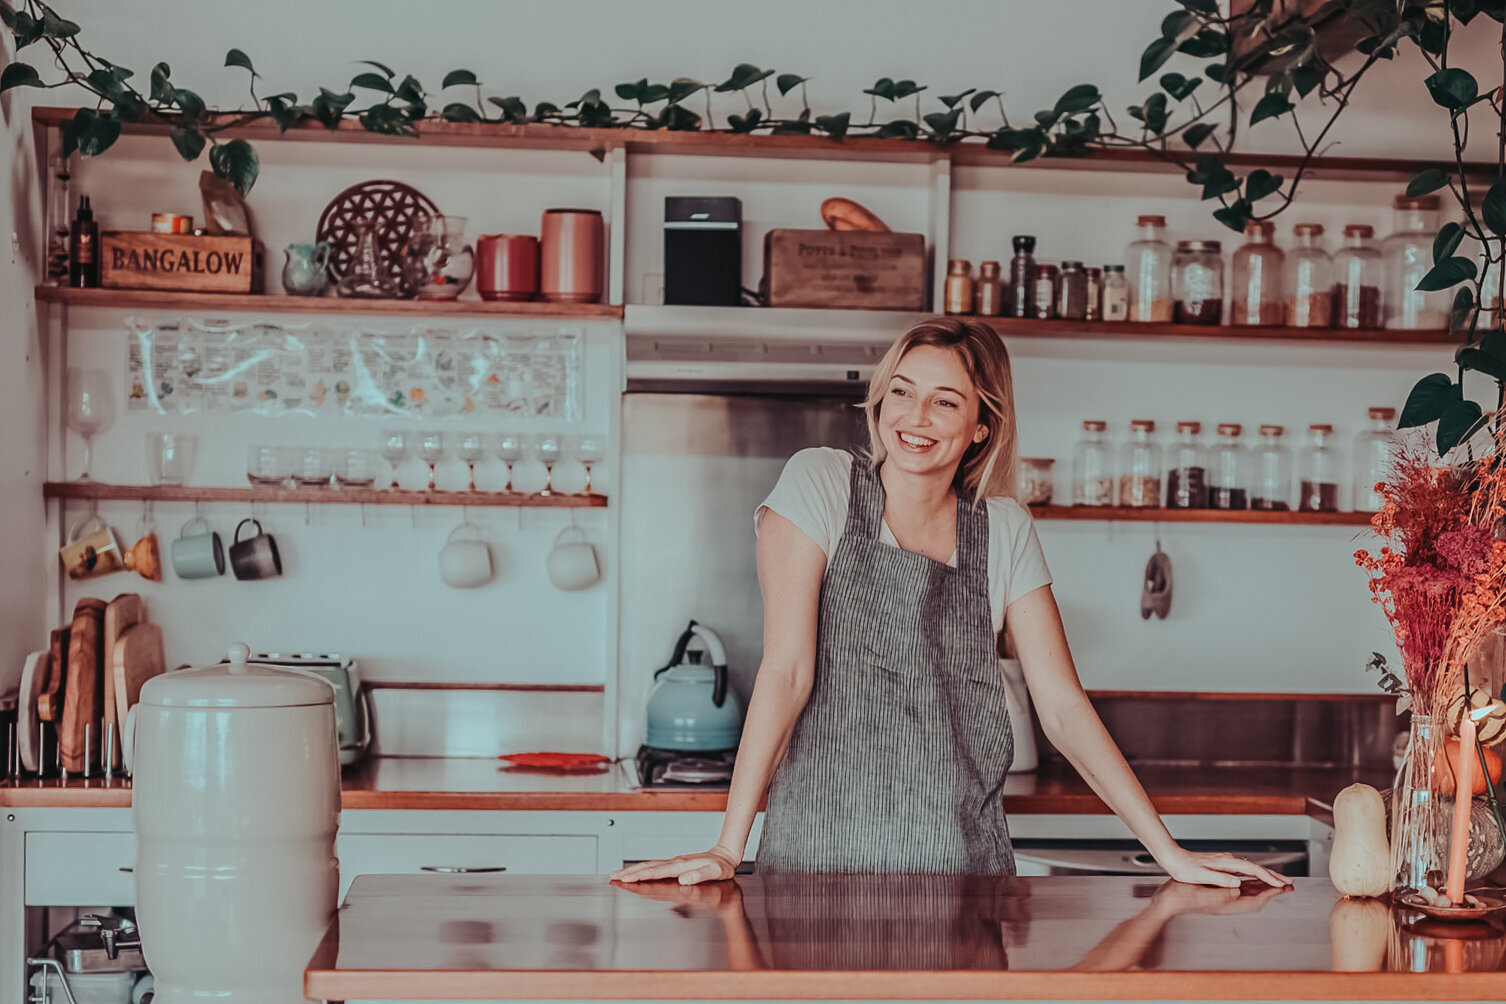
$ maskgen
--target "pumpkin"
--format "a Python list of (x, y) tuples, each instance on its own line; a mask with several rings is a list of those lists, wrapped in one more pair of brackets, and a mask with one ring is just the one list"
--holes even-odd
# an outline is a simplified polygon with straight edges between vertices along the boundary
[[(1469, 692), (1468, 704), (1470, 712), (1476, 712), (1489, 708), (1489, 712), (1475, 716), (1478, 742), (1486, 746), (1494, 745), (1506, 737), (1506, 704), (1493, 698), (1487, 691), (1473, 687)], [(1465, 710), (1466, 698), (1462, 686), (1448, 702), (1443, 715), (1450, 735), (1457, 737)]]
[[(1460, 767), (1459, 759), (1461, 744), (1457, 739), (1446, 739), (1438, 753), (1439, 762), (1446, 758), (1447, 768), (1441, 762), (1435, 763), (1435, 775), (1438, 780), (1438, 788), (1443, 794), (1452, 795), (1456, 788), (1455, 779)], [(1502, 758), (1492, 750), (1483, 748), (1482, 752), (1489, 774), (1491, 788), (1500, 781), (1502, 773)], [(1485, 778), (1481, 776), (1477, 760), (1472, 775), (1472, 794), (1483, 794), (1486, 789)]]
[(1377, 899), (1363, 898), (1338, 899), (1330, 914), (1329, 923), (1332, 970), (1340, 972), (1364, 972), (1379, 971), (1385, 963), (1392, 928), (1390, 910), (1387, 904)]
[(1380, 793), (1369, 785), (1357, 783), (1344, 788), (1334, 799), (1333, 808), (1335, 835), (1329, 862), (1329, 876), (1336, 890), (1344, 896), (1379, 897), (1390, 891), (1392, 876), (1389, 847), (1386, 834), (1386, 813)]

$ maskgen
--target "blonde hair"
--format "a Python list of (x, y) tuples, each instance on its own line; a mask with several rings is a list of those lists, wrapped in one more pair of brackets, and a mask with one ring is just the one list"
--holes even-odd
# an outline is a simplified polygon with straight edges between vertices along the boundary
[(937, 317), (916, 324), (896, 340), (875, 368), (862, 407), (865, 412), (869, 436), (868, 460), (875, 469), (887, 456), (878, 432), (878, 416), (890, 382), (904, 356), (916, 346), (929, 346), (951, 350), (966, 370), (980, 399), (978, 423), (986, 427), (989, 434), (980, 442), (970, 444), (960, 462), (953, 481), (958, 494), (976, 503), (988, 498), (1016, 496), (1017, 430), (1010, 361), (1003, 341), (993, 329), (983, 322), (952, 317)]

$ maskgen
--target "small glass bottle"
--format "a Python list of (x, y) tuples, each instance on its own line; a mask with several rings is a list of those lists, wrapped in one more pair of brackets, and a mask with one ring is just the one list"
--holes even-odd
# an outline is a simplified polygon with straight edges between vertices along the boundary
[(1154, 432), (1154, 422), (1149, 420), (1133, 420), (1130, 425), (1131, 433), (1120, 450), (1118, 502), (1122, 506), (1145, 508), (1159, 506), (1161, 501), (1161, 472), (1162, 450), (1151, 437)]
[(1304, 512), (1337, 512), (1339, 505), (1339, 455), (1332, 442), (1334, 427), (1328, 424), (1311, 424), (1309, 428), (1309, 438), (1298, 459), (1299, 496), (1297, 509)]
[(1034, 266), (1031, 285), (1032, 291), (1032, 317), (1039, 319), (1051, 319), (1056, 317), (1056, 305), (1058, 285), (1058, 270), (1056, 266), (1048, 264), (1038, 264)]
[(48, 216), (46, 260), (44, 272), (44, 285), (59, 286), (69, 283), (70, 214), (72, 210), (69, 198), (69, 188), (71, 177), (68, 158), (56, 153), (49, 160), (48, 192), (46, 209)]
[(1274, 224), (1268, 221), (1252, 221), (1245, 227), (1246, 242), (1234, 251), (1231, 266), (1231, 301), (1230, 324), (1236, 326), (1278, 326), (1284, 323), (1286, 300), (1283, 284), (1285, 268), (1285, 253), (1274, 244)]
[(962, 259), (949, 259), (944, 295), (944, 313), (949, 314), (967, 314), (973, 309), (973, 282), (970, 262)]
[(1125, 275), (1125, 266), (1116, 264), (1107, 264), (1103, 268), (1102, 319), (1107, 322), (1123, 322), (1129, 319), (1130, 284)]
[(1419, 291), (1415, 287), (1433, 266), (1432, 247), (1438, 228), (1439, 197), (1434, 194), (1413, 198), (1399, 196), (1395, 199), (1393, 215), (1396, 231), (1385, 240), (1382, 248), (1385, 261), (1385, 325), (1387, 329), (1440, 330), (1446, 327), (1453, 290)]
[(1296, 245), (1286, 256), (1287, 325), (1304, 328), (1324, 328), (1333, 326), (1333, 261), (1322, 246), (1323, 225), (1313, 223), (1301, 223), (1294, 226)]
[(1208, 507), (1207, 463), (1205, 450), (1198, 440), (1202, 425), (1196, 421), (1179, 421), (1176, 426), (1177, 438), (1168, 451), (1166, 507), (1178, 509), (1204, 509)]
[(1084, 319), (1090, 321), (1097, 321), (1102, 319), (1103, 290), (1104, 279), (1102, 270), (1095, 267), (1089, 267), (1085, 269), (1086, 283), (1086, 306)]
[(980, 263), (978, 280), (974, 283), (974, 300), (973, 313), (982, 316), (999, 316), (1003, 310), (1005, 302), (1005, 287), (999, 261), (988, 260)]
[(1033, 256), (1036, 240), (1034, 236), (1018, 235), (1012, 238), (1012, 245), (1015, 253), (1010, 262), (1009, 279), (1009, 309), (1005, 312), (1011, 316), (1022, 318), (1034, 316), (1033, 283), (1035, 265)]
[(1112, 459), (1105, 435), (1106, 422), (1099, 420), (1085, 420), (1082, 425), (1084, 434), (1073, 449), (1073, 504), (1081, 506), (1108, 506), (1114, 504), (1115, 494)]
[(1181, 324), (1218, 325), (1222, 319), (1223, 299), (1223, 266), (1220, 242), (1211, 240), (1185, 240), (1179, 242), (1173, 259), (1172, 290), (1175, 302), (1174, 321)]
[(1083, 320), (1087, 318), (1088, 302), (1088, 280), (1082, 262), (1068, 259), (1062, 263), (1058, 284), (1056, 303), (1056, 314), (1060, 319)]
[(1250, 499), (1250, 509), (1268, 511), (1291, 511), (1292, 465), (1291, 451), (1283, 444), (1284, 427), (1277, 425), (1261, 425), (1259, 429), (1260, 437), (1255, 453), (1255, 464), (1256, 476)]
[(1209, 508), (1224, 510), (1244, 510), (1249, 508), (1248, 491), (1250, 482), (1248, 453), (1240, 441), (1242, 426), (1236, 423), (1222, 423), (1217, 426), (1218, 437), (1211, 451), (1208, 477), (1209, 491)]
[(1125, 272), (1128, 283), (1128, 319), (1135, 322), (1152, 323), (1169, 323), (1173, 316), (1173, 298), (1171, 279), (1173, 251), (1168, 239), (1165, 217), (1160, 215), (1142, 215), (1137, 218), (1138, 238), (1126, 248)]
[(1381, 329), (1383, 321), (1384, 256), (1372, 243), (1374, 228), (1368, 225), (1351, 224), (1344, 227), (1344, 245), (1334, 256), (1333, 262), (1335, 283), (1334, 292), (1335, 305), (1334, 326), (1352, 329)]
[(1369, 407), (1368, 412), (1369, 424), (1356, 437), (1353, 453), (1354, 467), (1353, 511), (1379, 512), (1385, 500), (1375, 489), (1377, 484), (1386, 481), (1390, 476), (1396, 442), (1393, 424), (1397, 411), (1391, 407)]
[(69, 286), (75, 288), (97, 288), (100, 284), (99, 229), (93, 214), (89, 195), (82, 195), (70, 229), (68, 252), (70, 265)]

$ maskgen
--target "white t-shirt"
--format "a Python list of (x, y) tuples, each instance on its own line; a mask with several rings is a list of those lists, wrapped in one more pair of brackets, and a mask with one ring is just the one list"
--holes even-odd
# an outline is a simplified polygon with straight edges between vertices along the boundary
[[(830, 559), (845, 527), (850, 500), (852, 455), (845, 451), (822, 447), (802, 450), (791, 456), (773, 490), (755, 512), (755, 529), (765, 507), (779, 513), (814, 541)], [(988, 519), (988, 574), (990, 603), (995, 633), (1002, 629), (1006, 607), (1016, 599), (1052, 581), (1030, 514), (1016, 500), (1006, 498), (986, 499)], [(880, 542), (897, 547), (897, 540), (885, 522), (880, 529)], [(956, 565), (955, 553), (948, 564)]]

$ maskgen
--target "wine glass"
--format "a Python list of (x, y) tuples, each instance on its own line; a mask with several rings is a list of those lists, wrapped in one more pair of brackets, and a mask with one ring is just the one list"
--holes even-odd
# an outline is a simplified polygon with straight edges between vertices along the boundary
[(606, 444), (602, 436), (591, 434), (584, 434), (575, 443), (574, 457), (584, 465), (586, 478), (584, 488), (579, 494), (586, 496), (593, 496), (597, 494), (592, 488), (592, 467), (604, 458)]
[(437, 431), (428, 431), (419, 433), (419, 450), (420, 456), (429, 467), (428, 490), (432, 491), (436, 490), (436, 465), (443, 459), (446, 450), (443, 432)]
[(545, 434), (538, 438), (535, 448), (539, 459), (544, 465), (546, 469), (546, 484), (536, 494), (541, 497), (549, 497), (555, 494), (552, 485), (552, 473), (554, 464), (560, 458), (562, 451), (561, 438), (556, 434)]
[(514, 492), (513, 479), (513, 469), (516, 462), (522, 457), (524, 448), (524, 436), (514, 433), (505, 433), (499, 436), (496, 446), (496, 456), (505, 463), (507, 468), (507, 481), (503, 491), (509, 493)]
[(83, 471), (79, 480), (91, 481), (92, 457), (92, 438), (108, 426), (114, 418), (114, 404), (110, 378), (105, 371), (95, 368), (70, 367), (66, 374), (67, 425), (83, 439)]
[(475, 476), (475, 464), (486, 456), (486, 447), (484, 435), (478, 432), (462, 433), (460, 442), (457, 448), (457, 456), (468, 465), (469, 473), (469, 482), (468, 491), (473, 492), (477, 491)]
[(382, 434), (382, 445), (380, 451), (382, 458), (387, 461), (391, 468), (392, 474), (390, 489), (397, 489), (401, 488), (398, 478), (398, 471), (402, 462), (409, 453), (409, 445), (406, 432), (402, 430), (389, 430)]
[(377, 463), (372, 451), (368, 449), (353, 448), (341, 450), (337, 456), (335, 467), (335, 480), (340, 488), (373, 488), (377, 477)]

